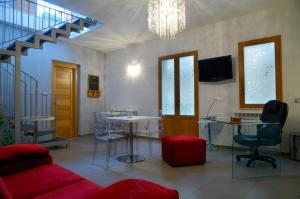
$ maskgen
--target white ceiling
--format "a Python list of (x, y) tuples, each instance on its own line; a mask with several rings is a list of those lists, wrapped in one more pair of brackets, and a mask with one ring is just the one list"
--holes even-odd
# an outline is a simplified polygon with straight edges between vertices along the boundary
[[(59, 5), (65, 8), (93, 18), (98, 20), (102, 23), (102, 27), (71, 40), (73, 42), (79, 45), (106, 52), (126, 47), (127, 45), (137, 43), (143, 42), (150, 39), (158, 39), (158, 37), (152, 33), (149, 32), (147, 28), (147, 5), (149, 0), (62, 0), (49, 0), (49, 2)], [(243, 15), (263, 9), (275, 3), (276, 0), (186, 0), (187, 29), (202, 26), (206, 24), (213, 23), (226, 19)]]

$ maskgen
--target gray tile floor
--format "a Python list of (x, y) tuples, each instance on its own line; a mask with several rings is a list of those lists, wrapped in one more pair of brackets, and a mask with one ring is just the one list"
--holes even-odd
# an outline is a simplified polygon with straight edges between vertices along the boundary
[[(77, 173), (82, 176), (95, 182), (102, 186), (107, 186), (122, 179), (133, 178), (140, 178), (149, 180), (174, 189), (178, 190), (182, 199), (197, 199), (204, 198), (215, 199), (215, 198), (230, 199), (300, 199), (300, 162), (291, 161), (283, 157), (281, 164), (282, 165), (281, 174), (273, 177), (268, 177), (245, 179), (232, 179), (232, 155), (231, 151), (221, 150), (213, 152), (207, 152), (207, 162), (205, 165), (173, 168), (161, 160), (160, 151), (161, 147), (159, 141), (152, 142), (152, 154), (150, 157), (147, 139), (138, 139), (136, 143), (135, 150), (146, 157), (146, 161), (130, 165), (121, 163), (112, 158), (111, 162), (108, 168), (104, 167), (105, 154), (101, 147), (99, 148), (95, 162), (92, 162), (93, 140), (93, 136), (79, 137), (73, 140), (70, 148), (66, 149), (64, 148), (52, 149), (51, 152), (56, 163)], [(119, 155), (126, 150), (121, 142), (115, 155)]]

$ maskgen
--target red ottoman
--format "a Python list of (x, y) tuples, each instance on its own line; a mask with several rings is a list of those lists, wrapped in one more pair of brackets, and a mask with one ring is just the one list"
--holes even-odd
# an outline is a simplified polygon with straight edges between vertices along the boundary
[(206, 140), (193, 136), (183, 135), (181, 136), (166, 136), (162, 137), (161, 141), (162, 143), (162, 156), (163, 160), (167, 162), (170, 165), (175, 167), (176, 166), (182, 166), (193, 165), (204, 164), (206, 160)]

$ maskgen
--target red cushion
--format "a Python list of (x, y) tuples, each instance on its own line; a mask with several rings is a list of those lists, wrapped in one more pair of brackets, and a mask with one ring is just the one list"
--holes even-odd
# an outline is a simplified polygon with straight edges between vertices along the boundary
[(34, 198), (35, 199), (100, 199), (98, 196), (99, 192), (103, 189), (100, 186), (94, 183), (87, 180), (83, 180), (83, 181), (78, 182), (62, 188)]
[(206, 159), (206, 141), (203, 139), (193, 136), (184, 135), (180, 136), (164, 136), (162, 139), (162, 157), (169, 165), (174, 166), (181, 166), (194, 165), (201, 164), (205, 163)]
[(34, 144), (16, 144), (18, 145), (0, 146), (0, 165), (5, 163), (12, 162), (18, 160), (18, 161), (21, 160), (32, 158), (41, 157), (47, 156), (49, 153), (48, 149), (40, 145)]
[(76, 174), (57, 165), (46, 165), (21, 172), (7, 176), (3, 176), (3, 180), (12, 195), (14, 199), (27, 199), (36, 197), (41, 195), (61, 188), (80, 181), (85, 179)]
[(164, 136), (161, 138), (163, 142), (164, 141), (171, 142), (173, 143), (188, 142), (198, 141), (201, 140), (201, 142), (204, 141), (203, 139), (195, 136), (187, 135), (179, 135), (177, 136)]
[(1, 177), (0, 178), (0, 198), (3, 199), (13, 199), (11, 194), (7, 188)]
[(20, 161), (17, 161), (4, 164), (0, 165), (0, 176), (4, 176), (19, 172), (33, 168), (40, 166), (47, 165), (51, 165), (52, 163), (52, 158), (49, 154), (48, 156), (37, 158), (32, 158)]
[(99, 192), (100, 193), (98, 198), (105, 199), (178, 199), (179, 197), (178, 192), (176, 191), (151, 182), (139, 179), (129, 179), (121, 181), (111, 185)]

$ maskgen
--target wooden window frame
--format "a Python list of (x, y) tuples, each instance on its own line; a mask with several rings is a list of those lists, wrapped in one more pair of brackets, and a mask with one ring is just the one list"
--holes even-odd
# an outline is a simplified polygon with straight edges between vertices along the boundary
[(239, 73), (239, 90), (240, 104), (240, 108), (253, 108), (262, 109), (264, 105), (265, 104), (246, 104), (245, 101), (245, 92), (244, 73), (244, 47), (249, 46), (262, 44), (267, 43), (274, 42), (275, 46), (275, 70), (276, 92), (276, 99), (281, 101), (283, 97), (282, 94), (282, 63), (281, 42), (281, 37), (282, 36), (278, 35), (276, 36), (268, 37), (264, 38), (246, 41), (240, 42), (238, 43)]

